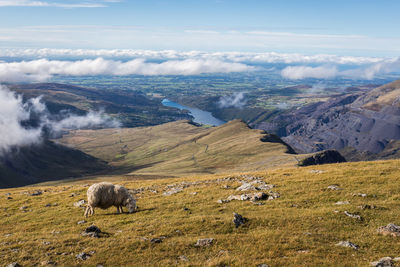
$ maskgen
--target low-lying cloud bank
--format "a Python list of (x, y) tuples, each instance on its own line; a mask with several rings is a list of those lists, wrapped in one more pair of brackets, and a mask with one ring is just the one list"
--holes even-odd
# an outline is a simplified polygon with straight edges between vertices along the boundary
[(281, 72), (282, 77), (293, 80), (309, 78), (324, 79), (331, 79), (339, 77), (346, 78), (371, 80), (377, 77), (376, 76), (389, 73), (400, 72), (400, 58), (395, 59), (385, 60), (380, 62), (357, 68), (347, 70), (339, 71), (337, 66), (332, 66), (324, 65), (315, 67), (307, 66), (289, 66), (283, 69)]
[[(21, 96), (9, 91), (7, 87), (0, 85), (0, 156), (7, 152), (13, 147), (28, 145), (38, 143), (42, 140), (43, 132), (45, 128), (53, 133), (57, 133), (63, 129), (77, 129), (91, 127), (119, 127), (120, 123), (101, 112), (90, 111), (86, 116), (79, 116), (71, 114), (66, 114), (63, 119), (59, 120), (52, 119), (41, 97), (32, 98), (24, 103)], [(25, 122), (29, 121), (33, 117), (36, 119), (38, 126), (25, 126)]]
[[(228, 52), (202, 52), (198, 51), (180, 52), (173, 50), (156, 51), (150, 50), (96, 50), (74, 49), (0, 49), (0, 57), (6, 58), (8, 62), (0, 61), (0, 82), (25, 82), (46, 81), (54, 75), (79, 76), (90, 75), (195, 75), (209, 73), (221, 73), (244, 72), (257, 70), (272, 71), (280, 70), (282, 64), (290, 65), (281, 70), (282, 77), (295, 80), (309, 78), (323, 79), (348, 78), (372, 80), (378, 75), (396, 72), (400, 72), (400, 58), (359, 57), (330, 55), (323, 54), (315, 55), (308, 55), (270, 52), (264, 53)], [(17, 58), (30, 58), (30, 61), (12, 61)], [(277, 64), (275, 68), (271, 68), (271, 64)]]
[(0, 57), (20, 57), (43, 58), (50, 58), (54, 57), (63, 58), (82, 58), (95, 57), (114, 58), (129, 58), (134, 59), (138, 58), (166, 60), (183, 60), (187, 59), (198, 60), (212, 60), (239, 62), (270, 63), (283, 63), (287, 64), (302, 63), (308, 64), (312, 63), (339, 64), (350, 64), (357, 65), (377, 63), (387, 59), (382, 57), (341, 56), (328, 54), (306, 55), (295, 53), (287, 53), (265, 52), (261, 53), (251, 52), (212, 52), (192, 51), (160, 50), (162, 51), (148, 50), (118, 49), (57, 49), (43, 48), (41, 49), (0, 49)]
[(108, 60), (101, 58), (90, 59), (74, 61), (41, 59), (37, 60), (16, 62), (0, 62), (0, 82), (19, 82), (44, 81), (55, 75), (68, 75), (73, 76), (96, 75), (130, 75), (134, 74), (143, 75), (193, 75), (205, 73), (219, 73), (242, 72), (253, 70), (256, 68), (245, 64), (209, 59), (205, 60), (201, 59), (171, 60), (159, 63), (146, 62), (145, 59), (136, 59), (125, 62), (112, 60)]

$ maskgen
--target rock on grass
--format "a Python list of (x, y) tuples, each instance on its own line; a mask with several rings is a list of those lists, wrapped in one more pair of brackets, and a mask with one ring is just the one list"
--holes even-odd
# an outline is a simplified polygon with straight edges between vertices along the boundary
[(372, 262), (371, 261), (370, 266), (379, 267), (390, 267), (394, 266), (394, 265), (393, 261), (391, 257), (385, 257), (378, 260), (379, 261)]
[(213, 238), (206, 238), (204, 239), (198, 239), (195, 245), (197, 247), (201, 247), (208, 246), (213, 245), (211, 244), (215, 241), (214, 240)]
[(386, 226), (379, 227), (377, 231), (381, 234), (384, 235), (390, 235), (395, 237), (399, 237), (400, 235), (400, 226), (396, 225), (392, 223), (391, 223)]
[(233, 222), (234, 223), (236, 228), (237, 228), (241, 225), (244, 225), (248, 220), (249, 219), (245, 218), (244, 217), (237, 213), (233, 213), (234, 217)]
[(359, 248), (359, 246), (349, 241), (341, 241), (335, 245), (338, 246), (351, 248), (355, 250), (358, 250)]

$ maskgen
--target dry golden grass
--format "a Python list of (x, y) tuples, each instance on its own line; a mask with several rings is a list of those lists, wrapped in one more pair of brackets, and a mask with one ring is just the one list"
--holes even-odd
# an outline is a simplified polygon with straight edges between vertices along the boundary
[[(296, 167), (275, 169), (250, 174), (262, 177), (265, 181), (277, 185), (273, 190), (280, 193), (281, 197), (258, 206), (246, 201), (234, 201), (218, 205), (217, 200), (238, 193), (234, 188), (240, 184), (236, 181), (217, 183), (216, 179), (223, 177), (238, 177), (239, 173), (150, 180), (131, 180), (126, 177), (94, 177), (86, 180), (50, 183), (29, 187), (0, 190), (0, 238), (0, 257), (2, 266), (12, 262), (18, 262), (24, 266), (34, 266), (46, 261), (55, 261), (60, 266), (95, 266), (99, 263), (109, 266), (254, 266), (263, 263), (273, 266), (366, 266), (371, 262), (385, 256), (399, 257), (400, 238), (379, 235), (376, 231), (378, 227), (392, 223), (400, 224), (400, 160), (337, 164), (300, 168)], [(72, 203), (85, 198), (87, 184), (103, 180), (119, 182), (129, 188), (149, 187), (157, 192), (147, 190), (137, 195), (139, 211), (133, 214), (115, 214), (116, 209), (96, 210), (95, 216), (88, 218), (86, 224), (77, 225), (78, 221), (83, 220), (83, 209), (74, 207)], [(191, 186), (174, 195), (166, 196), (162, 194), (166, 185), (186, 181), (207, 181), (213, 181)], [(80, 236), (83, 229), (93, 223), (109, 234), (109, 237), (95, 238)], [(232, 224), (234, 211), (249, 219), (248, 223), (238, 228)], [(193, 246), (198, 238), (215, 238), (214, 244), (208, 247), (198, 248)], [(348, 240), (361, 246), (358, 251), (335, 246), (341, 240)], [(94, 255), (86, 261), (77, 260), (75, 255), (84, 251), (95, 251)], [(343, 215), (345, 210), (353, 213), (358, 212), (365, 220), (359, 221)], [(39, 196), (31, 196), (23, 193), (40, 189), (45, 192)], [(338, 184), (343, 190), (337, 191), (325, 190), (330, 184)], [(162, 243), (152, 244), (150, 238), (166, 236)], [(377, 209), (363, 210), (358, 207), (363, 204), (376, 205)], [(338, 201), (350, 201), (349, 205), (333, 205)], [(367, 197), (352, 196), (357, 193), (367, 193)], [(233, 189), (222, 189), (222, 185), (230, 185)], [(20, 211), (21, 206), (27, 206), (27, 212)], [(180, 255), (187, 257), (188, 261), (179, 260)], [(12, 199), (7, 200), (6, 192), (11, 194)], [(319, 169), (323, 173), (315, 173), (311, 171)], [(58, 206), (44, 207), (50, 203)]]
[(287, 154), (287, 147), (281, 143), (265, 142), (259, 140), (266, 135), (260, 130), (249, 129), (245, 123), (235, 120), (218, 127), (208, 128), (194, 126), (186, 121), (178, 121), (150, 127), (114, 129), (74, 131), (57, 141), (67, 145), (73, 146), (89, 154), (109, 162), (116, 167), (125, 168), (132, 174), (171, 175), (179, 176), (190, 174), (212, 173), (232, 171), (264, 170), (271, 167), (283, 165), (295, 165), (303, 156), (299, 155)]

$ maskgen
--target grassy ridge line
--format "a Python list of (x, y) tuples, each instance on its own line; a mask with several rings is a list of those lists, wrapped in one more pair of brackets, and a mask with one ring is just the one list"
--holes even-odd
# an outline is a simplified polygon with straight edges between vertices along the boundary
[[(216, 183), (216, 179), (227, 175), (212, 175), (195, 177), (129, 181), (118, 177), (99, 177), (89, 180), (69, 182), (58, 186), (42, 186), (0, 190), (0, 215), (2, 219), (0, 223), (0, 257), (4, 263), (16, 261), (23, 265), (29, 266), (51, 260), (62, 266), (95, 266), (98, 262), (108, 266), (152, 265), (157, 266), (179, 265), (186, 266), (252, 266), (263, 263), (273, 266), (366, 266), (371, 262), (385, 256), (399, 257), (400, 245), (398, 238), (378, 235), (375, 229), (389, 223), (400, 223), (399, 205), (400, 201), (400, 160), (348, 163), (299, 168), (283, 168), (247, 174), (263, 177), (265, 181), (277, 185), (273, 190), (281, 194), (280, 198), (266, 202), (262, 207), (241, 200), (218, 205), (217, 200), (239, 192), (234, 189), (241, 184), (237, 181)], [(96, 211), (96, 215), (89, 218), (86, 225), (77, 225), (84, 211), (71, 205), (85, 196), (87, 185), (100, 180), (110, 180), (119, 182), (131, 189), (149, 187), (157, 192), (147, 190), (137, 195), (140, 211), (134, 214), (116, 215), (114, 209)], [(183, 192), (170, 196), (161, 195), (166, 185), (190, 181), (206, 181), (213, 181), (184, 188)], [(109, 233), (110, 237), (97, 239), (80, 236), (80, 232), (92, 223)], [(247, 224), (236, 229), (232, 222), (232, 212), (237, 212), (250, 220)], [(193, 245), (198, 238), (214, 238), (215, 242), (211, 247), (197, 248)], [(335, 246), (341, 240), (348, 240), (361, 246), (358, 251)], [(93, 250), (97, 252), (87, 261), (76, 260), (75, 255), (83, 251), (88, 252)], [(352, 213), (358, 213), (365, 219), (361, 222), (343, 215), (346, 210)], [(41, 196), (30, 196), (23, 193), (36, 189), (47, 190)], [(330, 184), (337, 184), (344, 190), (336, 191), (325, 190)], [(166, 237), (162, 243), (152, 244), (149, 239), (162, 236)], [(366, 204), (375, 205), (378, 209), (364, 210), (357, 207)], [(349, 205), (333, 205), (338, 201), (350, 201)], [(6, 201), (4, 193), (11, 193), (12, 199)], [(181, 255), (188, 257), (188, 263), (178, 259)], [(369, 194), (364, 198), (352, 195), (358, 193)], [(47, 203), (57, 203), (57, 206), (45, 207)], [(222, 189), (222, 185), (229, 185), (233, 189)], [(238, 177), (239, 173), (230, 173), (230, 177)], [(28, 211), (22, 212), (20, 206), (26, 206)], [(311, 172), (317, 168), (321, 173)]]
[(240, 171), (261, 170), (275, 166), (288, 164), (293, 166), (297, 163), (297, 159), (304, 156), (287, 154), (288, 148), (283, 142), (271, 141), (263, 141), (267, 135), (263, 131), (250, 129), (243, 122), (236, 120), (214, 128), (197, 127), (185, 121), (179, 121), (151, 127), (76, 131), (70, 133), (58, 141), (64, 144), (73, 146), (89, 154), (107, 161), (114, 166), (125, 169), (132, 174), (159, 175), (180, 175), (212, 173), (231, 171)]

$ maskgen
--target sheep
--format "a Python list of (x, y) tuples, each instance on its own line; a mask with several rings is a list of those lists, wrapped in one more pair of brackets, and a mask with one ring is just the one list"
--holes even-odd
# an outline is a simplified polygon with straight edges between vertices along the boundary
[(117, 206), (117, 213), (123, 212), (122, 207), (125, 206), (128, 208), (128, 213), (132, 213), (137, 210), (136, 201), (134, 198), (125, 187), (107, 182), (102, 182), (91, 185), (88, 189), (87, 192), (88, 203), (84, 215), (86, 218), (89, 215), (94, 215), (94, 208), (98, 207), (102, 209), (106, 209), (112, 206)]

